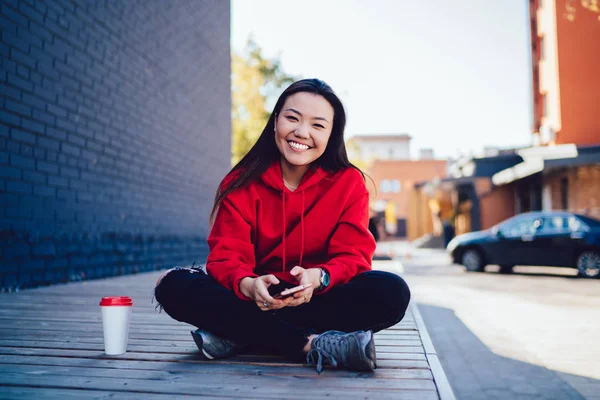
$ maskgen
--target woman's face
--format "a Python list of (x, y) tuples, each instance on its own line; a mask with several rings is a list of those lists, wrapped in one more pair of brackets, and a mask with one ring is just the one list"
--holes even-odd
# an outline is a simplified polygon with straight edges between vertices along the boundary
[(284, 161), (293, 166), (307, 166), (320, 157), (324, 152), (331, 134), (334, 115), (334, 109), (324, 97), (316, 94), (305, 92), (299, 92), (288, 97), (275, 120), (275, 141)]

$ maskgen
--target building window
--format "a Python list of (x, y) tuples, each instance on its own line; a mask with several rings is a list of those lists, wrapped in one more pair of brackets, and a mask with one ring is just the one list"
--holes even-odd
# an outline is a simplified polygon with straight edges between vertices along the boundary
[(568, 178), (563, 178), (560, 180), (560, 184), (561, 202), (562, 210), (566, 210), (565, 211), (569, 209), (568, 199), (569, 195), (568, 190)]
[(547, 96), (545, 93), (541, 95), (541, 113), (542, 117), (547, 117)]
[(401, 183), (397, 180), (393, 180), (391, 183), (391, 189), (393, 193), (399, 193), (401, 190)]
[(382, 193), (389, 193), (391, 190), (391, 181), (385, 179), (380, 182), (380, 189)]

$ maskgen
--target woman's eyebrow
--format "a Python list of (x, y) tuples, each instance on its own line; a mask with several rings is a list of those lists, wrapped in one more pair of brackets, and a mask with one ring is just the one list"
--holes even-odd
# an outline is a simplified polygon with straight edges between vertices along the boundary
[[(298, 110), (291, 108), (289, 108), (284, 111), (290, 111), (295, 113), (299, 115), (299, 116), (303, 116), (302, 115)], [(322, 117), (314, 117), (313, 119), (317, 120), (321, 120), (325, 121), (329, 123), (329, 122), (326, 118)]]

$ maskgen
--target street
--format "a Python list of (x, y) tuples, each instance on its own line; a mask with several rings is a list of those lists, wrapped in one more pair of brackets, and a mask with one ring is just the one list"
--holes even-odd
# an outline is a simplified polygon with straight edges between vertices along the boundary
[(600, 280), (577, 279), (575, 270), (562, 268), (516, 267), (513, 275), (498, 274), (496, 266), (488, 266), (486, 273), (465, 273), (461, 265), (453, 265), (443, 250), (415, 249), (404, 241), (378, 244), (378, 254), (388, 254), (402, 262), (406, 280), (418, 305), (450, 383), (458, 399), (600, 399), (600, 292)]

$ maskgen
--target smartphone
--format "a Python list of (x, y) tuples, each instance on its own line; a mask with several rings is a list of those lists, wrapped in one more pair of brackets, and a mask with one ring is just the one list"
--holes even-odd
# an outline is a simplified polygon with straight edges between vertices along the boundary
[(303, 290), (313, 285), (309, 283), (305, 285), (300, 285), (292, 288), (286, 289), (279, 293), (272, 296), (275, 299), (284, 299), (289, 297), (293, 295), (293, 294)]

